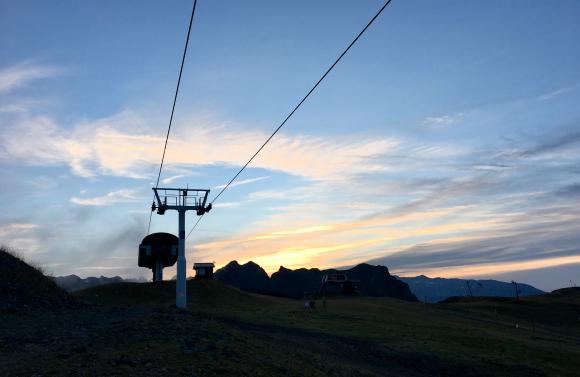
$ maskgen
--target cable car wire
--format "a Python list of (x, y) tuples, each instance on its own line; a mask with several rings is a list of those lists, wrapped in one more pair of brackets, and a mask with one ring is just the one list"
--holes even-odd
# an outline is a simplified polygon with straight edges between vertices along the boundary
[[(380, 15), (386, 7), (390, 4), (392, 0), (387, 0), (386, 2), (366, 25), (351, 42), (328, 69), (286, 117), (281, 123), (251, 157), (239, 170), (211, 201), (212, 205), (237, 178), (270, 141), (279, 131), (301, 106), (333, 69), (346, 54), (350, 49)], [(197, 226), (203, 217), (203, 215), (201, 215), (188, 234), (186, 240)]]
[[(185, 61), (190, 37), (191, 30), (196, 8), (197, 0), (194, 0), (186, 39), (178, 78), (170, 117), (161, 160), (155, 187), (158, 188), (161, 174), (164, 163), (165, 156), (172, 124), (177, 99), (178, 95)], [(150, 212), (147, 234), (148, 235), (150, 231), (152, 216), (153, 211)], [(155, 197), (152, 198), (155, 200)]]

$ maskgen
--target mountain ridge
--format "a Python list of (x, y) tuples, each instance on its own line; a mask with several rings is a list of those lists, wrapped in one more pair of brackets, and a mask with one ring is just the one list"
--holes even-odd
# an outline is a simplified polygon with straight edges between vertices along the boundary
[[(424, 275), (420, 275), (413, 277), (396, 277), (400, 280), (408, 284), (411, 290), (418, 298), (421, 301), (433, 303), (445, 300), (450, 297), (463, 296), (468, 296), (470, 288), (473, 296), (486, 297), (515, 297), (515, 288), (513, 283), (500, 281), (491, 279), (470, 279), (448, 278), (430, 278)], [(528, 284), (517, 283), (520, 296), (532, 296), (547, 293), (539, 289)]]
[(392, 297), (410, 301), (417, 301), (416, 297), (410, 290), (407, 284), (393, 277), (385, 266), (374, 266), (364, 263), (346, 270), (329, 269), (323, 270), (315, 268), (302, 268), (294, 270), (282, 266), (269, 277), (259, 265), (251, 261), (241, 265), (236, 261), (232, 261), (214, 273), (215, 279), (235, 286), (241, 289), (253, 292), (295, 298), (300, 298), (315, 294), (320, 290), (323, 275), (342, 274), (347, 275), (349, 279), (358, 281), (360, 288), (360, 293), (367, 296), (380, 297)]
[(81, 290), (98, 286), (116, 283), (129, 282), (138, 282), (142, 280), (138, 279), (124, 279), (120, 276), (108, 277), (103, 276), (97, 277), (92, 277), (82, 278), (74, 274), (69, 275), (52, 277), (52, 280), (60, 287), (69, 292), (73, 292)]
[[(273, 279), (257, 264), (252, 261), (242, 264), (236, 261), (232, 261), (216, 272), (216, 279), (243, 290), (271, 295), (296, 298), (305, 294), (309, 287), (320, 286), (322, 275), (326, 273), (339, 274), (349, 269), (334, 269), (320, 270), (316, 268), (303, 268), (292, 270), (282, 266), (272, 274)], [(512, 283), (491, 279), (469, 279), (430, 277), (423, 275), (412, 277), (402, 277), (388, 274), (394, 278), (408, 285), (411, 293), (420, 301), (429, 302), (438, 302), (454, 296), (468, 296), (466, 281), (470, 282), (470, 287), (474, 296), (492, 297), (513, 297), (515, 293)], [(125, 279), (119, 276), (109, 277), (102, 276), (82, 278), (72, 274), (52, 278), (59, 286), (69, 292), (73, 292), (102, 285), (124, 282), (146, 281), (143, 279)], [(519, 282), (520, 296), (528, 296), (541, 294), (545, 292), (531, 285)], [(296, 279), (296, 275), (307, 281), (299, 283), (297, 288), (284, 288), (284, 279)], [(248, 271), (243, 278), (234, 274), (225, 275), (222, 271), (241, 269)], [(348, 275), (352, 279), (359, 279), (358, 273)], [(379, 267), (364, 263), (354, 267), (363, 266)], [(387, 273), (389, 268), (384, 267)], [(374, 295), (380, 295), (376, 291)]]

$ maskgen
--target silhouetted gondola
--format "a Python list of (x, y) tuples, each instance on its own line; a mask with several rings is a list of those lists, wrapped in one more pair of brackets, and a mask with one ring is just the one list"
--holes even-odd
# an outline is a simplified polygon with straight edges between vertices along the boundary
[(178, 237), (172, 234), (166, 233), (152, 233), (145, 237), (139, 246), (138, 266), (153, 269), (153, 282), (161, 282), (163, 279), (163, 268), (166, 267), (173, 266), (177, 262), (178, 248)]

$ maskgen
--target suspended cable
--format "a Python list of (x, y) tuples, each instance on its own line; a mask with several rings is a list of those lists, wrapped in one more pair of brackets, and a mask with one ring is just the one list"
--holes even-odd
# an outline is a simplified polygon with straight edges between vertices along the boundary
[[(174, 114), (177, 99), (179, 91), (182, 74), (186, 57), (191, 30), (196, 8), (197, 0), (194, 0), (186, 39), (177, 83), (170, 117), (167, 132), (162, 156), (155, 187), (158, 188), (165, 157)], [(152, 216), (153, 211), (150, 212), (147, 234), (148, 235), (150, 231)]]
[[(320, 84), (339, 62), (343, 57), (365, 32), (391, 2), (393, 0), (387, 0), (386, 2), (366, 25), (351, 42), (328, 69), (286, 117), (281, 123), (251, 157), (239, 170), (211, 201), (212, 205), (237, 178), (270, 141), (286, 123)], [(203, 215), (201, 215), (188, 234), (186, 240), (197, 226), (203, 217)]]

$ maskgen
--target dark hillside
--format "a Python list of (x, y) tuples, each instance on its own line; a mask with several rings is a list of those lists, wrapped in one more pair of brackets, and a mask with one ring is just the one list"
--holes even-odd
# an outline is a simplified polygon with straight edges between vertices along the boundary
[(538, 325), (551, 327), (553, 331), (568, 335), (580, 332), (580, 288), (565, 288), (547, 294), (523, 297), (519, 299), (503, 297), (451, 297), (436, 305), (441, 308), (456, 311), (468, 311), (493, 321), (509, 321), (509, 325), (534, 331)]
[(188, 309), (175, 309), (175, 282), (169, 281), (160, 285), (132, 283), (109, 284), (79, 291), (74, 294), (84, 305), (57, 312), (46, 311), (24, 316), (8, 316), (0, 322), (0, 376), (56, 375), (61, 376), (196, 376), (200, 377), (241, 376), (377, 377), (383, 376), (430, 377), (481, 377), (576, 376), (580, 366), (580, 292), (571, 289), (520, 299), (463, 298), (454, 303), (428, 304), (381, 297), (347, 296), (330, 296), (318, 302), (315, 310), (306, 310), (300, 301), (245, 292), (228, 284), (207, 280), (188, 280)]
[(566, 300), (571, 299), (580, 300), (580, 287), (571, 287), (567, 288), (563, 288), (552, 291), (549, 295), (545, 296), (554, 299), (563, 298), (568, 299)]
[[(125, 282), (121, 283), (98, 286), (78, 291), (73, 294), (76, 298), (88, 304), (110, 306), (130, 304), (135, 305), (144, 304), (148, 305), (169, 307), (175, 304), (175, 281), (165, 281), (161, 284)], [(228, 284), (210, 280), (199, 280), (189, 279), (187, 283), (187, 290), (188, 302), (210, 308), (219, 308), (223, 307), (232, 308), (259, 305), (264, 301), (269, 301), (270, 297), (245, 292)]]
[(41, 309), (56, 310), (68, 307), (74, 304), (74, 300), (51, 279), (45, 276), (42, 272), (26, 263), (3, 248), (0, 251), (0, 311), (31, 311)]

